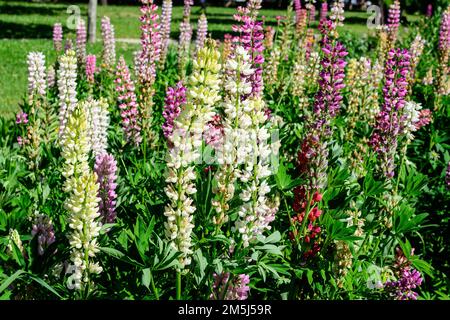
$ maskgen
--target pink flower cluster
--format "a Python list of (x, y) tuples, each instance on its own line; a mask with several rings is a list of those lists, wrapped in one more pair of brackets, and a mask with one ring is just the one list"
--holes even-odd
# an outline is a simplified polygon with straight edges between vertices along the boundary
[(400, 24), (401, 11), (400, 6), (400, 2), (399, 0), (395, 0), (393, 4), (390, 6), (388, 14), (388, 26), (390, 41), (395, 42)]
[(99, 207), (99, 211), (103, 218), (103, 223), (113, 223), (116, 217), (116, 201), (117, 195), (115, 190), (117, 186), (116, 181), (117, 178), (116, 173), (117, 169), (117, 165), (116, 161), (112, 155), (105, 153), (97, 155), (94, 170), (97, 175), (97, 181), (99, 185), (99, 195), (100, 200)]
[(182, 81), (179, 81), (175, 87), (169, 87), (166, 93), (165, 104), (163, 112), (163, 116), (165, 120), (165, 122), (162, 127), (164, 135), (167, 139), (171, 136), (173, 132), (174, 120), (178, 117), (181, 112), (182, 107), (186, 102), (186, 89), (183, 85)]
[[(239, 33), (239, 38), (237, 39), (242, 46), (249, 52), (252, 59), (252, 67), (256, 70), (251, 76), (252, 91), (251, 95), (255, 97), (260, 96), (263, 90), (262, 64), (264, 63), (264, 58), (263, 54), (264, 48), (264, 35), (262, 22), (256, 21), (255, 17), (250, 15), (251, 11), (250, 8), (238, 7), (238, 14), (234, 15), (235, 20), (241, 23), (241, 25), (233, 25), (232, 30)], [(250, 1), (248, 6), (252, 6), (252, 1)]]
[(207, 130), (205, 130), (204, 137), (206, 144), (212, 147), (213, 149), (218, 150), (222, 145), (222, 140), (224, 133), (224, 127), (220, 115), (215, 115), (211, 121), (207, 124)]
[(96, 56), (94, 55), (88, 55), (86, 58), (86, 69), (85, 69), (87, 81), (92, 84), (95, 80), (94, 78), (96, 70)]
[(160, 26), (158, 22), (159, 18), (157, 12), (158, 6), (151, 0), (140, 0), (142, 4), (140, 10), (142, 14), (140, 18), (142, 35), (141, 33), (141, 46), (142, 48), (139, 57), (139, 76), (141, 84), (144, 84), (149, 87), (153, 85), (156, 77), (156, 65), (160, 58), (161, 48), (161, 41)]
[(77, 57), (79, 64), (83, 64), (85, 63), (86, 51), (86, 43), (87, 35), (86, 26), (84, 20), (80, 19), (77, 27), (76, 34), (76, 49)]
[(55, 23), (53, 29), (53, 39), (54, 47), (57, 52), (59, 52), (62, 50), (63, 32), (62, 25), (59, 23)]
[(122, 126), (126, 136), (127, 140), (133, 142), (134, 145), (138, 145), (142, 142), (141, 129), (138, 121), (139, 117), (137, 98), (135, 92), (135, 86), (131, 78), (129, 70), (126, 64), (125, 60), (122, 56), (119, 60), (117, 67), (115, 83), (118, 94), (119, 107), (122, 120)]
[(213, 292), (210, 297), (211, 300), (247, 300), (250, 287), (247, 285), (251, 282), (249, 276), (245, 274), (241, 274), (236, 277), (230, 280), (230, 273), (226, 272), (219, 275), (215, 273), (213, 275), (214, 280), (213, 287)]
[(323, 2), (321, 5), (320, 17), (320, 21), (326, 20), (328, 15), (328, 4), (327, 2)]
[(388, 59), (386, 63), (385, 76), (385, 84), (383, 89), (384, 97), (384, 102), (378, 115), (375, 129), (370, 142), (373, 148), (378, 155), (381, 162), (380, 165), (384, 174), (388, 179), (393, 178), (394, 174), (395, 166), (394, 160), (397, 147), (400, 128), (399, 110), (404, 107), (408, 84), (407, 80), (410, 67), (410, 56), (408, 50), (396, 49), (392, 49), (388, 54)]

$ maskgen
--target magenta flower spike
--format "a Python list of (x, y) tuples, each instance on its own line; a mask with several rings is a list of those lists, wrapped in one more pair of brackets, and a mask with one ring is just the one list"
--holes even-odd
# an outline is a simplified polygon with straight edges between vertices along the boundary
[(385, 76), (385, 84), (383, 89), (384, 101), (376, 121), (376, 126), (370, 142), (373, 148), (378, 155), (380, 162), (380, 167), (387, 179), (394, 178), (395, 163), (394, 163), (400, 129), (399, 110), (403, 108), (406, 104), (407, 88), (408, 84), (407, 79), (409, 73), (410, 57), (408, 50), (394, 49), (388, 53), (388, 59), (386, 63)]
[(176, 84), (176, 87), (170, 87), (167, 89), (164, 108), (163, 115), (165, 122), (162, 127), (164, 135), (169, 140), (173, 132), (174, 120), (178, 117), (181, 112), (183, 106), (186, 102), (186, 89), (183, 85), (182, 80)]
[(127, 141), (131, 142), (136, 146), (140, 144), (142, 140), (140, 123), (139, 119), (140, 115), (138, 110), (138, 106), (134, 83), (131, 78), (129, 70), (124, 59), (121, 55), (117, 66), (115, 83), (118, 96), (119, 107), (122, 120), (122, 125)]
[(88, 55), (86, 58), (86, 70), (85, 68), (86, 73), (86, 77), (89, 83), (93, 84), (95, 80), (94, 78), (96, 70), (96, 56), (94, 55)]

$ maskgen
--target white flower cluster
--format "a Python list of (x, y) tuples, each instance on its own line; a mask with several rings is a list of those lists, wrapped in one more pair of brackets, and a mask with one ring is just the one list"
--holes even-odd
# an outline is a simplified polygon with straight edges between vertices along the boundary
[(116, 60), (116, 52), (115, 35), (115, 31), (114, 27), (111, 23), (110, 18), (105, 16), (101, 21), (101, 30), (104, 46), (102, 54), (102, 59), (104, 64), (108, 67), (114, 67)]
[(90, 99), (82, 103), (82, 107), (87, 111), (88, 123), (88, 138), (90, 141), (90, 145), (94, 155), (95, 156), (106, 152), (107, 146), (107, 130), (109, 126), (110, 121), (107, 101), (103, 97), (98, 100)]
[(34, 99), (38, 97), (45, 97), (47, 87), (46, 78), (45, 57), (43, 53), (39, 52), (30, 52), (27, 57), (28, 69), (28, 87), (29, 99), (30, 105)]
[(98, 237), (100, 229), (100, 223), (96, 220), (100, 215), (98, 205), (100, 200), (97, 196), (99, 187), (97, 183), (97, 175), (90, 170), (88, 163), (88, 155), (90, 148), (88, 134), (88, 119), (87, 112), (84, 105), (81, 102), (78, 107), (73, 111), (68, 120), (62, 152), (65, 161), (62, 174), (66, 178), (64, 189), (69, 195), (65, 203), (65, 207), (69, 212), (68, 222), (69, 226), (72, 230), (68, 236), (71, 248), (71, 253), (70, 258), (75, 267), (74, 272), (70, 277), (75, 285), (75, 289), (82, 289), (84, 285), (90, 282), (89, 275), (101, 273), (102, 269), (98, 264), (93, 262), (92, 259), (98, 251), (96, 239)]
[(24, 251), (23, 245), (18, 232), (16, 229), (10, 229), (9, 232), (8, 240), (7, 245), (7, 253), (11, 255), (13, 254), (14, 250), (14, 245), (16, 246), (19, 251), (20, 251), (23, 255)]
[(238, 231), (241, 235), (244, 247), (248, 247), (251, 241), (255, 240), (258, 235), (262, 235), (265, 230), (270, 230), (270, 223), (274, 220), (278, 205), (271, 204), (267, 196), (271, 190), (269, 185), (267, 179), (272, 173), (270, 165), (272, 150), (268, 142), (270, 135), (269, 129), (265, 126), (267, 119), (265, 112), (265, 105), (261, 98), (255, 98), (250, 100), (247, 110), (250, 121), (247, 133), (245, 147), (240, 149), (245, 153), (245, 161), (237, 176), (244, 185), (240, 197), (243, 202), (238, 212), (239, 216), (232, 231)]
[(219, 99), (220, 81), (219, 76), (220, 66), (218, 62), (220, 55), (213, 42), (208, 42), (198, 53), (197, 59), (193, 62), (193, 71), (188, 83), (189, 86), (185, 108), (174, 123), (174, 131), (171, 137), (173, 144), (167, 155), (167, 163), (168, 171), (166, 177), (167, 186), (165, 190), (170, 202), (166, 207), (164, 215), (168, 218), (165, 224), (167, 238), (177, 251), (181, 252), (180, 263), (183, 268), (191, 263), (191, 234), (193, 227), (193, 214), (196, 209), (191, 196), (197, 192), (195, 185), (196, 176), (194, 163), (200, 158), (200, 148), (202, 144), (202, 135), (208, 123), (214, 117), (213, 106)]
[(413, 101), (408, 101), (405, 105), (402, 110), (401, 125), (401, 131), (405, 136), (408, 140), (413, 140), (414, 138), (413, 132), (417, 131), (417, 126), (416, 126), (420, 119), (420, 110), (423, 108), (420, 104)]
[(306, 61), (305, 53), (298, 54), (298, 58), (294, 65), (293, 70), (292, 95), (299, 97), (299, 106), (301, 110), (305, 109), (308, 105), (308, 98), (305, 93), (309, 85), (316, 82), (319, 75), (320, 67), (320, 55), (315, 51), (311, 52), (308, 60)]
[(252, 86), (250, 82), (250, 76), (256, 71), (251, 68), (251, 58), (247, 51), (241, 46), (237, 46), (225, 64), (225, 97), (223, 105), (225, 116), (223, 120), (223, 142), (220, 148), (216, 150), (217, 163), (220, 165), (215, 177), (217, 185), (213, 188), (213, 192), (217, 195), (216, 199), (213, 199), (212, 204), (216, 210), (217, 216), (213, 218), (213, 223), (219, 226), (228, 221), (228, 217), (227, 212), (229, 208), (228, 202), (232, 199), (234, 195), (238, 169), (239, 164), (243, 163), (245, 156), (248, 152), (245, 148), (245, 140), (247, 131), (252, 123), (250, 115), (250, 100), (246, 98), (252, 91)]
[(344, 9), (345, 5), (344, 0), (335, 0), (335, 1), (332, 6), (331, 11), (330, 20), (334, 22), (335, 26), (344, 26), (343, 21), (345, 20), (344, 13)]
[(59, 103), (60, 107), (59, 112), (59, 123), (60, 121), (59, 134), (63, 144), (63, 136), (68, 118), (76, 107), (78, 101), (76, 96), (77, 92), (76, 93), (77, 63), (77, 59), (73, 50), (68, 50), (65, 55), (61, 56), (59, 60), (58, 78), (57, 82), (59, 95)]

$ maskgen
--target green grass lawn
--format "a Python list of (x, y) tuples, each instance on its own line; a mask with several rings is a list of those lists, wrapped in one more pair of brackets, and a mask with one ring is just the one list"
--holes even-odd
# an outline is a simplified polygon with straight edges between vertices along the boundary
[[(26, 57), (29, 51), (42, 51), (46, 56), (48, 61), (54, 62), (55, 57), (51, 40), (53, 24), (59, 22), (63, 24), (65, 36), (75, 39), (75, 31), (67, 28), (67, 20), (70, 16), (67, 12), (69, 4), (33, 3), (13, 1), (0, 1), (0, 114), (10, 116), (17, 110), (18, 104), (26, 93), (27, 75)], [(100, 39), (100, 17), (109, 16), (115, 27), (116, 38), (138, 39), (140, 35), (138, 18), (140, 14), (138, 5), (130, 6), (98, 6), (98, 15), (97, 38)], [(207, 11), (208, 23), (208, 29), (213, 38), (222, 39), (224, 34), (231, 32), (235, 8), (208, 7)], [(361, 35), (368, 33), (366, 23), (368, 14), (361, 12), (348, 12), (346, 16), (345, 32), (349, 32)], [(182, 18), (183, 7), (174, 7), (173, 12), (171, 37), (177, 40), (179, 33), (179, 24)], [(124, 54), (128, 62), (132, 63), (132, 53), (139, 47), (135, 45), (119, 42), (117, 45), (118, 55)], [(275, 24), (275, 16), (286, 14), (285, 10), (262, 9), (260, 14), (265, 16), (267, 24)], [(200, 7), (193, 7), (191, 19), (195, 31)], [(101, 53), (101, 42), (88, 46), (88, 52)], [(78, 4), (82, 15), (86, 20), (87, 12), (87, 4)]]

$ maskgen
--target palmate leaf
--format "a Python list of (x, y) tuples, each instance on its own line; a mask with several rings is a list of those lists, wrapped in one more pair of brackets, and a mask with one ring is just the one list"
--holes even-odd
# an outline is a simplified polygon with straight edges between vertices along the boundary
[(48, 284), (42, 279), (31, 274), (23, 270), (18, 270), (13, 274), (2, 282), (0, 286), (0, 295), (6, 289), (15, 281), (20, 278), (24, 275), (28, 275), (31, 279), (39, 284), (54, 294), (58, 297), (62, 299), (62, 296), (52, 287)]

